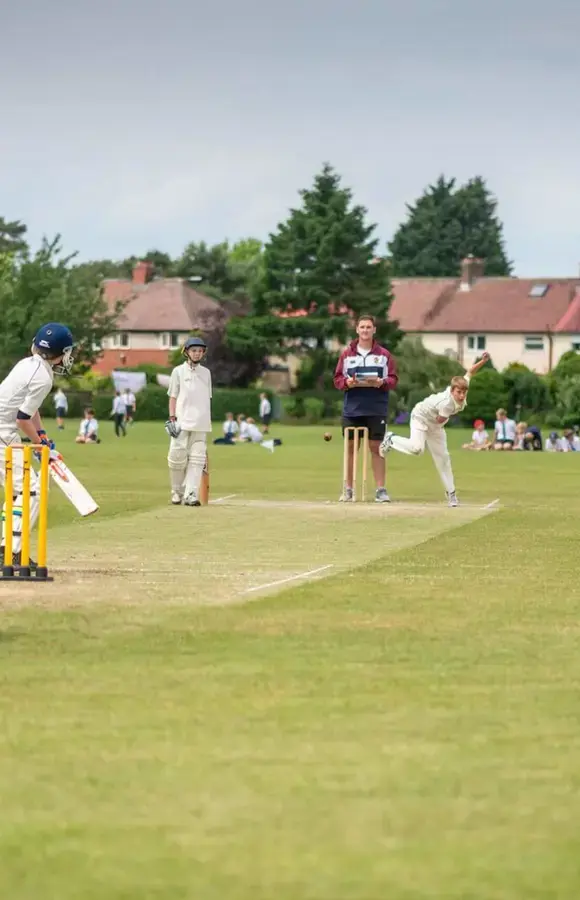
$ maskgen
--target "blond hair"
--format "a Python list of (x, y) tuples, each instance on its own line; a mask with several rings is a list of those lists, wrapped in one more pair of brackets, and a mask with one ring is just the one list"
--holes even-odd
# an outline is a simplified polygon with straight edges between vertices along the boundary
[(500, 408), (496, 411), (496, 415), (499, 419), (499, 416), (504, 415), (508, 416), (507, 415), (506, 409)]
[(466, 390), (468, 389), (469, 385), (468, 381), (462, 376), (454, 376), (451, 380), (450, 385), (451, 389), (458, 388)]

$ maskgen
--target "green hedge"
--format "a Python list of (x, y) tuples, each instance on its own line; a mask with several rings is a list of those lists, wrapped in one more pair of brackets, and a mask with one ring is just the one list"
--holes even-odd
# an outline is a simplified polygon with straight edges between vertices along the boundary
[[(67, 392), (68, 410), (67, 418), (82, 418), (86, 407), (91, 405), (93, 396), (90, 391), (72, 391)], [(40, 411), (43, 418), (55, 418), (55, 410), (52, 392), (45, 400), (41, 407)]]

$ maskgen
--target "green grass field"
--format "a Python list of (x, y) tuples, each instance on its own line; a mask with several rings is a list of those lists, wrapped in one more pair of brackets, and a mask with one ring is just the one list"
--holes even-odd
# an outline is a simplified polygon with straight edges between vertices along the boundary
[(449, 432), (462, 508), (448, 511), (431, 460), (389, 456), (391, 506), (338, 504), (342, 462), (340, 437), (324, 444), (321, 428), (274, 428), (285, 444), (273, 455), (255, 446), (211, 448), (211, 506), (196, 510), (168, 507), (167, 440), (161, 425), (137, 424), (126, 439), (115, 440), (107, 425), (99, 447), (76, 447), (72, 423), (59, 444), (70, 465), (102, 505), (98, 516), (82, 522), (54, 487), (51, 491), (50, 557), (56, 582), (38, 586), (1, 584), (0, 887), (6, 900), (436, 900), (575, 900), (580, 894), (580, 684), (578, 558), (580, 459), (573, 454), (468, 454), (458, 449), (465, 434)]

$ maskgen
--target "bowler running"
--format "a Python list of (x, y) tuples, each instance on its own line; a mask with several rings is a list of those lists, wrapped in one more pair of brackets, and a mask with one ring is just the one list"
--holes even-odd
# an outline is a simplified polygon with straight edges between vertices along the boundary
[(481, 359), (467, 370), (463, 376), (455, 376), (446, 390), (433, 394), (416, 404), (411, 413), (410, 422), (410, 437), (406, 438), (387, 432), (378, 450), (383, 457), (391, 449), (409, 455), (419, 456), (427, 445), (446, 492), (449, 507), (459, 506), (444, 427), (447, 423), (450, 417), (462, 411), (467, 406), (467, 394), (471, 377), (486, 364), (490, 355), (484, 351)]

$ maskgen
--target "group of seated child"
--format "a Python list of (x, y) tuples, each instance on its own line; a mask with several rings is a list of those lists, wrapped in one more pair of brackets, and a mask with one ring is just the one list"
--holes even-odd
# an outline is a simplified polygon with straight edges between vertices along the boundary
[(580, 451), (580, 438), (573, 429), (566, 429), (561, 437), (554, 430), (550, 435), (544, 446), (540, 429), (536, 426), (529, 425), (525, 422), (517, 423), (508, 417), (505, 409), (497, 409), (493, 438), (489, 434), (485, 427), (484, 421), (480, 419), (475, 420), (473, 433), (471, 441), (463, 445), (463, 449), (479, 451), (485, 450), (518, 451), (557, 451), (561, 452)]
[[(265, 432), (262, 432), (253, 418), (241, 414), (235, 419), (233, 413), (228, 412), (222, 427), (223, 433), (223, 437), (217, 438), (212, 442), (215, 444), (225, 444), (250, 443), (261, 444), (267, 442)], [(279, 446), (282, 441), (278, 439), (269, 442), (274, 446)]]

